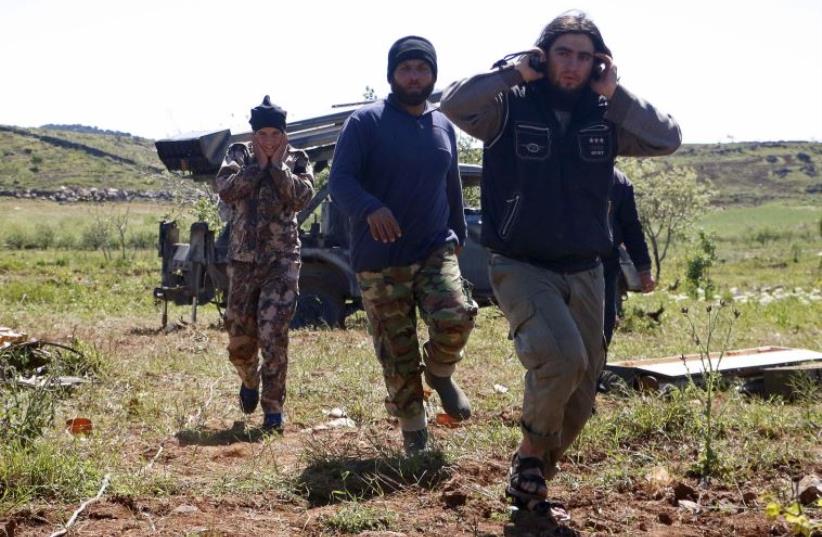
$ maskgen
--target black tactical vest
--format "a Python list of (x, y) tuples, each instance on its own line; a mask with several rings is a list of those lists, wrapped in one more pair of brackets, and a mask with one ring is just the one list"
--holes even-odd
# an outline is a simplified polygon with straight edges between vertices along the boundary
[(607, 208), (617, 145), (615, 126), (604, 118), (608, 103), (588, 89), (579, 99), (564, 134), (551, 106), (542, 82), (517, 87), (506, 93), (506, 114), (503, 127), (498, 137), (485, 145), (483, 160), (482, 197), (482, 243), (494, 252), (562, 272), (575, 272), (592, 268), (598, 263), (598, 257), (609, 252), (612, 247)]

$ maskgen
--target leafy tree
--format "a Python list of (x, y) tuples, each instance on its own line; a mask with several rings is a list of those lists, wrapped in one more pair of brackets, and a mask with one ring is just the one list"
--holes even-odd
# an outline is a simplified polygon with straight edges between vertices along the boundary
[[(457, 131), (457, 142), (459, 158), (459, 163), (476, 164), (482, 164), (482, 153), (483, 149), (482, 144), (478, 139), (472, 137), (461, 131)], [(464, 201), (467, 207), (479, 208), (481, 203), (480, 186), (464, 186), (463, 191)]]
[(482, 153), (483, 149), (482, 142), (475, 138), (461, 131), (457, 131), (457, 143), (460, 163), (478, 164), (482, 164)]
[(667, 168), (650, 160), (626, 159), (619, 162), (618, 166), (628, 175), (634, 186), (639, 217), (655, 263), (655, 279), (659, 280), (662, 263), (665, 259), (673, 242), (687, 235), (697, 218), (706, 211), (709, 202), (714, 193), (711, 183), (698, 181), (694, 169), (681, 167)]
[(366, 85), (365, 89), (362, 95), (364, 100), (367, 101), (374, 101), (377, 99), (377, 95), (375, 90), (373, 87)]

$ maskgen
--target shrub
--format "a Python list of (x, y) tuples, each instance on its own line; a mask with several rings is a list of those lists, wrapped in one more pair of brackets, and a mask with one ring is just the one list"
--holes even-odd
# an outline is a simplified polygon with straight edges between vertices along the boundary
[(73, 249), (77, 248), (78, 244), (78, 238), (73, 234), (67, 234), (59, 237), (56, 241), (55, 246), (62, 249)]
[(55, 243), (55, 232), (53, 228), (47, 224), (38, 223), (35, 228), (33, 238), (32, 240), (34, 247), (41, 249), (50, 249)]
[(128, 246), (134, 249), (148, 249), (153, 248), (156, 246), (158, 238), (155, 232), (149, 231), (144, 231), (136, 233), (129, 236), (128, 241)]
[(80, 244), (84, 249), (95, 250), (101, 249), (107, 252), (111, 245), (112, 239), (112, 234), (110, 222), (100, 219), (98, 219), (88, 225), (83, 231)]
[(7, 231), (5, 238), (5, 243), (8, 248), (18, 250), (28, 248), (30, 247), (32, 241), (28, 234), (23, 230), (17, 226), (13, 226)]
[(698, 293), (697, 289), (703, 289), (705, 294), (705, 299), (710, 300), (713, 296), (716, 289), (715, 284), (710, 275), (710, 270), (717, 258), (716, 253), (716, 246), (713, 237), (707, 235), (704, 231), (699, 230), (698, 244), (692, 255), (687, 258), (686, 263), (686, 280), (689, 293), (693, 298), (697, 298)]

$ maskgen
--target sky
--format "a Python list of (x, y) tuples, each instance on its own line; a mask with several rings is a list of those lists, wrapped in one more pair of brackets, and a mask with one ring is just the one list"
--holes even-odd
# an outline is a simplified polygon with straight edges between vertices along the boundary
[(49, 123), (90, 125), (157, 139), (194, 131), (230, 128), (234, 133), (247, 131), (249, 111), (266, 94), (287, 110), (292, 121), (330, 112), (333, 104), (361, 100), (367, 85), (383, 98), (390, 91), (386, 78), (387, 51), (397, 38), (414, 33), (430, 39), (438, 50), (438, 88), (485, 70), (504, 54), (530, 48), (547, 22), (568, 9), (582, 9), (597, 23), (617, 63), (622, 85), (679, 120), (686, 143), (781, 140), (822, 140), (822, 0), (745, 1), (729, 0), (640, 1), (586, 0), (477, 2), (420, 0), (399, 2), (354, 1), (202, 0), (1, 0), (0, 5), (0, 124), (34, 127)]

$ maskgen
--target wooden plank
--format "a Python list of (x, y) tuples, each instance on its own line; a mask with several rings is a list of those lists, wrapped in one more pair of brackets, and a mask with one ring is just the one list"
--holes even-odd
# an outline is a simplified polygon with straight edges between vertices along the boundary
[[(809, 362), (822, 361), (822, 353), (804, 349), (795, 349), (779, 347), (762, 347), (753, 349), (732, 350), (727, 352), (720, 362), (718, 369), (723, 375), (731, 375), (748, 376), (760, 373), (765, 368)], [(670, 357), (646, 360), (634, 360), (610, 363), (607, 367), (618, 371), (635, 370), (637, 374), (671, 378), (686, 377), (689, 373), (694, 376), (701, 376), (706, 372), (698, 355), (686, 355), (684, 360), (680, 357)], [(714, 365), (718, 360), (718, 352), (713, 358)]]

